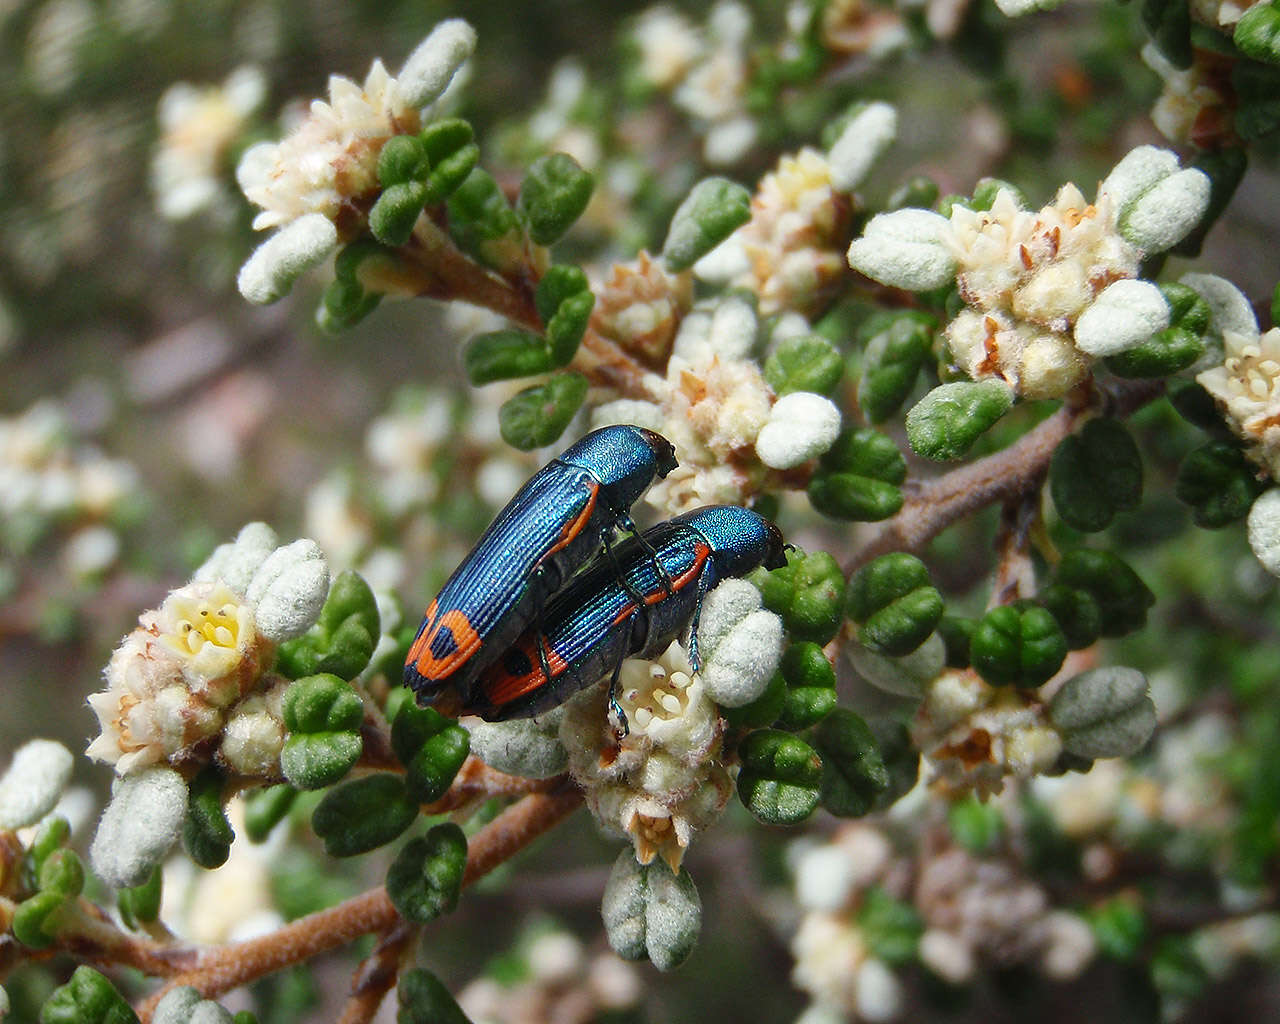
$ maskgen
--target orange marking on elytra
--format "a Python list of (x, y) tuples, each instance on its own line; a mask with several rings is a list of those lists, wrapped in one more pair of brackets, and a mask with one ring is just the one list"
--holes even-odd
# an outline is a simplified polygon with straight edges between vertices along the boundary
[[(511, 675), (502, 670), (500, 661), (495, 670), (490, 670), (482, 688), (491, 705), (498, 707), (534, 691), (547, 684), (549, 680), (542, 671), (540, 658), (532, 640), (526, 638), (518, 647), (534, 668), (523, 675)], [(543, 639), (543, 648), (553, 677), (559, 677), (567, 668), (566, 662)]]
[(544, 558), (561, 550), (579, 534), (589, 520), (594, 510), (599, 493), (599, 484), (593, 484), (590, 488), (590, 497), (580, 514), (562, 528), (560, 540), (548, 550)]
[[(431, 680), (443, 678), (464, 663), (481, 646), (481, 639), (478, 633), (472, 626), (466, 614), (457, 609), (449, 609), (428, 630), (424, 630), (415, 641), (409, 653), (409, 660), (413, 662), (416, 670), (424, 679)], [(455, 650), (442, 658), (435, 657), (431, 651), (433, 641), (446, 629), (453, 635)], [(433, 600), (432, 609), (437, 605)]]

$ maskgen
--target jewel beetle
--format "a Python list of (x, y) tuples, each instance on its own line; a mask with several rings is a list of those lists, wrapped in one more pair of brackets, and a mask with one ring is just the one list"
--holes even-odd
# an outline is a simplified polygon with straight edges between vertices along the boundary
[(478, 677), (461, 710), (494, 721), (530, 716), (554, 707), (613, 671), (610, 705), (620, 714), (613, 695), (621, 665), (626, 656), (656, 656), (688, 626), (690, 661), (698, 671), (697, 631), (703, 596), (723, 578), (743, 575), (760, 565), (773, 570), (786, 564), (783, 539), (778, 528), (750, 509), (723, 505), (706, 507), (678, 516), (618, 545), (613, 559), (600, 556), (575, 578), (548, 604), (540, 629), (529, 629)]
[(635, 532), (628, 509), (656, 477), (664, 477), (677, 465), (672, 444), (657, 432), (631, 425), (615, 425), (592, 431), (533, 475), (495, 518), (428, 607), (407, 656), (403, 679), (422, 703), (432, 703), (447, 690), (465, 694), (479, 672), (505, 650), (534, 619), (563, 582), (609, 540), (616, 525)]

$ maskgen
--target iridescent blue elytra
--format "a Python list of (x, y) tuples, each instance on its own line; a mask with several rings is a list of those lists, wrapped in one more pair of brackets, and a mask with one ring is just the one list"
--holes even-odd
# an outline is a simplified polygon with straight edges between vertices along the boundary
[(705, 507), (674, 518), (616, 546), (615, 561), (601, 556), (577, 576), (549, 603), (539, 629), (527, 629), (514, 645), (480, 674), (461, 711), (496, 721), (533, 715), (562, 703), (571, 695), (613, 672), (616, 685), (617, 670), (626, 656), (656, 656), (688, 626), (690, 659), (698, 670), (697, 629), (703, 596), (723, 578), (743, 575), (762, 564), (771, 570), (786, 564), (782, 535), (775, 526), (750, 509), (726, 505)]
[(657, 476), (664, 476), (677, 465), (672, 444), (653, 430), (620, 424), (591, 432), (533, 475), (500, 512), (427, 609), (406, 661), (403, 681), (415, 691), (420, 702), (433, 703), (447, 690), (465, 694), (480, 671), (501, 653), (532, 622), (551, 595), (609, 539), (616, 525), (634, 530), (628, 509)]

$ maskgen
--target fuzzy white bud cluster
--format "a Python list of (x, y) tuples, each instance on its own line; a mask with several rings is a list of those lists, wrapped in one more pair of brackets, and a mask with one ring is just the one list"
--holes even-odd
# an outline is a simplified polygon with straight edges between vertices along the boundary
[(280, 719), (283, 683), (266, 673), (276, 644), (304, 632), (317, 618), (328, 592), (328, 566), (317, 545), (309, 539), (278, 547), (275, 533), (263, 523), (246, 525), (234, 542), (220, 546), (196, 572), (191, 583), (170, 593), (160, 608), (141, 614), (139, 627), (125, 637), (106, 670), (107, 689), (88, 698), (103, 730), (87, 749), (89, 757), (112, 764), (121, 776), (164, 760), (177, 763), (196, 757), (207, 757), (222, 733), (220, 755), (231, 769), (270, 775), (285, 737)]
[(378, 189), (377, 162), (383, 146), (394, 135), (417, 132), (422, 124), (422, 109), (437, 100), (474, 49), (475, 30), (459, 19), (442, 21), (408, 58), (398, 79), (390, 75), (380, 60), (375, 60), (362, 85), (336, 74), (329, 78), (329, 101), (313, 100), (307, 118), (281, 142), (261, 142), (245, 151), (237, 169), (237, 180), (246, 197), (262, 209), (253, 222), (256, 229), (276, 227), (280, 230), (260, 246), (241, 269), (238, 280), (239, 291), (252, 303), (270, 303), (283, 296), (302, 273), (322, 262), (341, 241), (337, 225), (340, 212), (368, 199)]
[(38, 739), (27, 742), (15, 752), (9, 766), (0, 778), (0, 829), (13, 830), (35, 824), (53, 810), (69, 781), (73, 767), (73, 757), (63, 745), (51, 740)]
[(616, 698), (627, 718), (630, 732), (620, 740), (615, 737), (599, 687), (584, 691), (568, 703), (560, 730), (561, 745), (569, 754), (569, 770), (584, 791), (589, 808), (606, 829), (631, 838), (637, 862), (645, 866), (659, 856), (676, 872), (694, 833), (715, 822), (733, 791), (733, 783), (719, 756), (723, 729), (715, 703), (722, 698), (728, 707), (748, 703), (762, 693), (781, 658), (782, 632), (779, 617), (761, 608), (759, 594), (744, 580), (726, 580), (708, 594), (698, 631), (703, 673), (694, 675), (683, 645), (674, 641), (658, 660), (628, 659), (622, 666)]
[(1063, 185), (1053, 203), (1036, 212), (1027, 211), (1013, 191), (1000, 188), (986, 211), (955, 204), (948, 219), (927, 210), (907, 209), (877, 215), (848, 249), (850, 266), (883, 284), (926, 291), (956, 282), (966, 306), (945, 329), (953, 361), (973, 379), (1001, 378), (1025, 398), (1059, 398), (1088, 375), (1092, 360), (1137, 347), (1169, 324), (1169, 308), (1156, 286), (1137, 279), (1141, 259), (1178, 243), (1197, 223), (1207, 209), (1210, 181), (1203, 171), (1179, 168), (1175, 154), (1146, 145), (1130, 152), (1101, 184), (1095, 201), (1089, 204), (1074, 185)]

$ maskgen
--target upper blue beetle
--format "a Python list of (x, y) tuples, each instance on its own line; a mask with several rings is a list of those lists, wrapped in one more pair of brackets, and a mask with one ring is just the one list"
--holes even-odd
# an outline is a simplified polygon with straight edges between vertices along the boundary
[(404, 681), (423, 703), (434, 703), (446, 689), (466, 695), (479, 672), (501, 654), (537, 616), (546, 601), (602, 544), (607, 546), (615, 525), (634, 531), (628, 509), (657, 476), (664, 477), (677, 465), (672, 444), (656, 432), (633, 425), (616, 425), (592, 431), (532, 476), (498, 515), (428, 607), (405, 662)]

